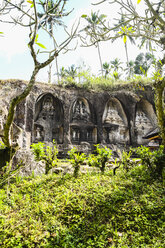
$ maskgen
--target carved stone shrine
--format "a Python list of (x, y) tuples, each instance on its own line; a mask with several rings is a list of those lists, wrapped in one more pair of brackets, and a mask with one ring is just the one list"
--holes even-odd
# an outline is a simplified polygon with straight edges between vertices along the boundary
[[(18, 143), (23, 148), (29, 148), (32, 143), (42, 142), (49, 143), (56, 142), (60, 150), (66, 152), (75, 145), (82, 151), (84, 147), (91, 151), (94, 149), (94, 145), (98, 143), (111, 148), (115, 145), (120, 148), (125, 147), (143, 145), (147, 145), (149, 141), (143, 138), (147, 133), (157, 126), (154, 102), (154, 92), (150, 87), (146, 87), (144, 91), (139, 92), (133, 91), (131, 87), (126, 89), (125, 88), (115, 89), (111, 91), (97, 92), (92, 92), (81, 89), (69, 89), (47, 84), (36, 84), (28, 97), (17, 106), (13, 127), (13, 131), (14, 137), (11, 137), (12, 141)], [(10, 82), (11, 92), (5, 90), (8, 83), (4, 84), (0, 84), (1, 90), (4, 94), (1, 94), (0, 120), (0, 136), (3, 136), (3, 129), (8, 109), (10, 99), (19, 93), (26, 86), (26, 82)]]

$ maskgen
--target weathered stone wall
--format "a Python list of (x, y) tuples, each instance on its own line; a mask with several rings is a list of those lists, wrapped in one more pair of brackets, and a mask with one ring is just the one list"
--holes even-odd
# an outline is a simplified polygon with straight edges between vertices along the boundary
[[(121, 147), (133, 145), (134, 146), (143, 144), (147, 144), (148, 141), (143, 139), (143, 136), (157, 125), (154, 104), (154, 93), (150, 87), (145, 87), (145, 90), (140, 91), (136, 91), (130, 87), (130, 89), (122, 88), (104, 92), (91, 92), (81, 89), (68, 89), (53, 85), (36, 83), (30, 95), (22, 102), (17, 106), (13, 129), (12, 138), (14, 142), (18, 142), (22, 148), (29, 148), (31, 143), (41, 141), (51, 143), (54, 138), (62, 152), (72, 147), (76, 146), (83, 150), (92, 150), (94, 144), (101, 143), (110, 147), (114, 145)], [(10, 81), (6, 82), (0, 82), (0, 133), (3, 134), (3, 127), (10, 99), (21, 92), (26, 86), (26, 82), (16, 81)]]

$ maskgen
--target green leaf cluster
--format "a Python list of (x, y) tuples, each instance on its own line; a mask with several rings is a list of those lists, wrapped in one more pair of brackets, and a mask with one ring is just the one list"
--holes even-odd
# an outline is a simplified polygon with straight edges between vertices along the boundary
[(133, 149), (136, 154), (140, 157), (144, 166), (149, 169), (150, 172), (155, 175), (162, 176), (163, 171), (165, 167), (165, 156), (164, 147), (165, 146), (161, 145), (158, 150), (152, 151), (151, 151), (149, 147), (142, 146), (137, 148)]
[(74, 177), (77, 178), (78, 176), (78, 172), (79, 174), (80, 167), (84, 162), (86, 158), (86, 155), (83, 153), (78, 152), (77, 148), (74, 147), (74, 148), (69, 151), (68, 154), (70, 158), (70, 162), (71, 162), (74, 168)]
[(57, 159), (58, 151), (56, 144), (54, 142), (53, 146), (49, 146), (44, 144), (45, 143), (39, 142), (38, 143), (34, 143), (31, 145), (33, 153), (34, 153), (35, 158), (37, 161), (44, 160), (45, 162), (46, 167), (45, 168), (45, 174), (48, 174), (49, 172), (52, 168), (57, 166), (58, 158)]
[(98, 144), (94, 146), (96, 146), (96, 155), (91, 154), (88, 158), (88, 164), (91, 166), (99, 167), (101, 172), (104, 173), (106, 165), (106, 162), (111, 158), (112, 154), (112, 150), (110, 150), (110, 149), (106, 147), (102, 147)]

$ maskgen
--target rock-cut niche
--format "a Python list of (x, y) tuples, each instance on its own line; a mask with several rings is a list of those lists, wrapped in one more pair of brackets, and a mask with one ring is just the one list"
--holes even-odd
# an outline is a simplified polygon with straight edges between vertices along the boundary
[(33, 142), (45, 141), (46, 142), (51, 142), (55, 139), (55, 142), (59, 144), (63, 143), (63, 129), (64, 117), (63, 108), (61, 103), (59, 99), (55, 97), (52, 94), (48, 93), (40, 96), (36, 102), (35, 107), (34, 129), (33, 132)]
[(121, 104), (119, 100), (115, 98), (111, 98), (107, 103), (105, 107), (102, 120), (103, 124), (103, 134), (105, 142), (111, 144), (128, 144), (130, 139), (129, 138), (129, 134), (128, 123), (126, 115)]
[(74, 102), (71, 109), (70, 124), (70, 130), (71, 142), (74, 144), (80, 144), (81, 142), (96, 143), (97, 141), (97, 130), (94, 124), (94, 122), (90, 108), (88, 101), (84, 98), (79, 98), (74, 101)]
[(146, 100), (141, 100), (141, 101), (137, 103), (136, 108), (135, 118), (134, 125), (136, 141), (138, 145), (143, 145), (148, 143), (148, 140), (143, 138), (147, 133), (157, 126), (156, 120), (156, 116), (152, 105)]

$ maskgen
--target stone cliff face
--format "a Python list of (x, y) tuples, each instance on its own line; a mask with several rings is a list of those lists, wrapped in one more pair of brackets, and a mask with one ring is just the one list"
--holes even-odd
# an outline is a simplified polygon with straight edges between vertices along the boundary
[[(103, 92), (91, 92), (81, 89), (66, 89), (55, 85), (41, 84), (37, 83), (28, 97), (17, 106), (11, 139), (19, 144), (22, 148), (29, 148), (31, 143), (38, 142), (44, 142), (49, 143), (55, 140), (61, 150), (67, 150), (75, 145), (80, 149), (92, 150), (94, 144), (100, 143), (110, 147), (114, 145), (121, 147), (133, 145), (134, 146), (143, 144), (147, 144), (148, 141), (142, 138), (147, 132), (156, 127), (156, 117), (154, 107), (154, 93), (150, 87), (146, 87), (144, 91), (134, 92), (130, 90), (123, 89)], [(26, 82), (16, 81), (8, 81), (6, 82), (0, 82), (0, 135), (3, 135), (3, 128), (10, 100), (14, 95), (19, 94), (26, 85)]]

